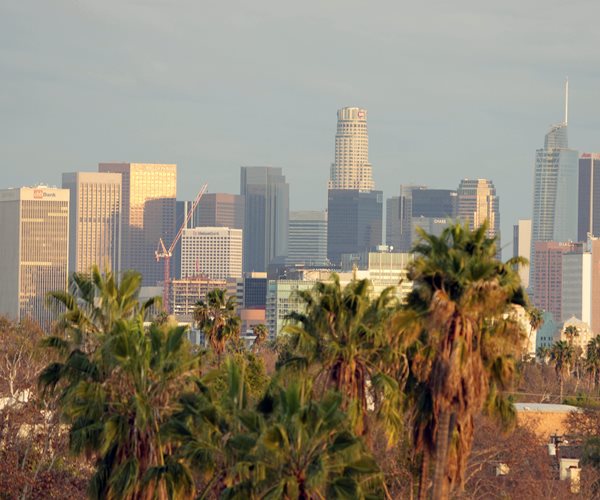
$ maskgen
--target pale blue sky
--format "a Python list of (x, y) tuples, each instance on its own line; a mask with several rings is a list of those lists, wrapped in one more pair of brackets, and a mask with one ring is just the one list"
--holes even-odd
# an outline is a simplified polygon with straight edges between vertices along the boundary
[(394, 196), (401, 182), (455, 188), (463, 177), (491, 177), (500, 195), (504, 243), (511, 241), (510, 227), (518, 217), (530, 217), (534, 155), (551, 123), (563, 120), (562, 86), (566, 75), (570, 80), (570, 145), (582, 151), (600, 151), (600, 2), (564, 0), (486, 2), (481, 0), (420, 2), (335, 0), (292, 2), (281, 1), (93, 0), (0, 0), (0, 149), (3, 161), (1, 188), (39, 182), (59, 185), (61, 171), (94, 170), (98, 162), (112, 160), (178, 163), (180, 198), (191, 198), (205, 181), (211, 191), (239, 192), (239, 165), (269, 164), (283, 167), (291, 186), (291, 208), (325, 208), (329, 166), (333, 158), (336, 111), (341, 106), (363, 106), (369, 110), (370, 155), (377, 187)]

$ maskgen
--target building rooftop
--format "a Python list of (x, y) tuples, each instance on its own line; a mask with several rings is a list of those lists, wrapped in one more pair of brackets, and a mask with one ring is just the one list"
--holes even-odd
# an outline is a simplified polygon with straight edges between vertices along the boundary
[(515, 408), (517, 412), (528, 412), (551, 413), (562, 413), (579, 412), (582, 410), (576, 406), (560, 404), (540, 403), (515, 403)]

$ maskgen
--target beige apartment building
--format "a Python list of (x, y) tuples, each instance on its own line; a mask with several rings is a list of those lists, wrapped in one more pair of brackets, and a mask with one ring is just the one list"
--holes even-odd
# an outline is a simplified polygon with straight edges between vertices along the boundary
[(335, 139), (335, 160), (330, 169), (329, 189), (354, 189), (371, 191), (374, 187), (372, 175), (372, 166), (369, 162), (368, 151), (367, 110), (355, 107), (346, 107), (338, 110), (337, 132)]
[(487, 179), (463, 179), (460, 183), (457, 191), (458, 199), (458, 218), (464, 222), (469, 222), (471, 229), (479, 228), (487, 219), (488, 224), (487, 237), (499, 236), (500, 232), (500, 221), (499, 200), (493, 182)]
[(80, 172), (63, 173), (62, 180), (62, 187), (70, 190), (69, 245), (69, 272), (88, 273), (93, 265), (97, 265), (101, 271), (110, 271), (116, 274), (120, 273), (121, 243), (121, 173)]
[(0, 275), (2, 279), (0, 290), (0, 314), (5, 315), (14, 320), (33, 319), (46, 328), (55, 317), (55, 312), (46, 307), (46, 294), (51, 291), (65, 290), (67, 286), (69, 249), (69, 190), (37, 186), (0, 190), (0, 226), (2, 230), (2, 237), (0, 241)]
[(133, 269), (143, 274), (143, 286), (154, 286), (163, 281), (163, 262), (156, 262), (155, 253), (161, 237), (168, 249), (174, 236), (176, 205), (176, 164), (112, 163), (99, 163), (99, 172), (122, 174), (121, 222), (122, 270)]

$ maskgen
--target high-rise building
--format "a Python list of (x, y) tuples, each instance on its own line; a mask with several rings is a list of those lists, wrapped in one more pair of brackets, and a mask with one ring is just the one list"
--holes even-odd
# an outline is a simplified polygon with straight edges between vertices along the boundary
[(591, 265), (592, 257), (591, 252), (576, 251), (572, 253), (569, 252), (562, 254), (562, 279), (561, 316), (560, 321), (564, 322), (573, 317), (583, 321), (591, 326)]
[(533, 277), (533, 301), (535, 306), (544, 311), (551, 313), (555, 321), (560, 321), (562, 314), (563, 262), (563, 254), (568, 253), (583, 253), (583, 244), (570, 242), (550, 242), (535, 242), (534, 249), (534, 258), (536, 265), (536, 271)]
[(192, 229), (184, 229), (181, 238), (181, 275), (183, 279), (198, 276), (204, 276), (214, 280), (220, 280), (230, 278), (242, 278), (242, 230), (223, 227), (197, 227)]
[(591, 238), (589, 242), (589, 249), (591, 253), (591, 326), (593, 331), (596, 335), (600, 335), (600, 238)]
[(386, 244), (393, 246), (394, 250), (402, 252), (410, 252), (418, 236), (416, 228), (420, 227), (428, 233), (439, 235), (456, 215), (457, 211), (457, 194), (455, 190), (435, 189), (430, 189), (425, 186), (417, 185), (400, 185), (400, 196), (387, 199), (386, 222)]
[(203, 195), (196, 208), (195, 212), (195, 223), (193, 227), (228, 227), (234, 229), (243, 229), (244, 221), (244, 200), (241, 195), (222, 193), (208, 193)]
[(179, 279), (172, 280), (169, 285), (169, 313), (175, 316), (178, 321), (187, 322), (193, 321), (193, 317), (197, 302), (201, 300), (206, 300), (207, 293), (216, 289), (225, 289), (227, 285), (226, 280), (216, 280), (204, 277), (193, 277), (195, 278)]
[(289, 218), (289, 233), (288, 256), (287, 262), (295, 264), (302, 264), (314, 266), (322, 266), (327, 265), (327, 213), (322, 211), (291, 211)]
[(402, 247), (403, 225), (402, 227), (401, 206), (402, 198), (399, 196), (393, 196), (393, 197), (386, 199), (386, 220), (385, 243), (388, 246), (392, 247), (400, 252)]
[(457, 191), (458, 199), (458, 217), (464, 222), (468, 221), (472, 229), (479, 228), (486, 220), (488, 224), (487, 237), (499, 237), (500, 233), (500, 222), (499, 199), (492, 181), (485, 179), (463, 179), (460, 183)]
[(578, 224), (577, 241), (587, 241), (588, 234), (596, 237), (600, 236), (600, 153), (583, 153), (579, 159), (578, 194)]
[(0, 275), (2, 279), (0, 290), (0, 313), (14, 320), (33, 319), (46, 328), (55, 317), (55, 312), (46, 306), (46, 294), (51, 291), (65, 291), (67, 286), (69, 254), (69, 190), (41, 186), (33, 188), (20, 188), (0, 190), (0, 226), (2, 230), (0, 241)]
[[(521, 257), (527, 259), (528, 263), (531, 259), (531, 219), (520, 219), (517, 225), (513, 225), (513, 257)], [(529, 288), (529, 264), (517, 265), (518, 273), (520, 277), (522, 286), (526, 289)]]
[(244, 199), (244, 272), (265, 272), (269, 264), (278, 260), (284, 261), (288, 250), (289, 200), (289, 187), (281, 168), (269, 167), (241, 167), (241, 175), (240, 192)]
[(99, 163), (99, 171), (122, 174), (122, 270), (132, 269), (141, 272), (144, 286), (153, 286), (163, 281), (163, 262), (156, 262), (155, 253), (161, 237), (166, 247), (170, 246), (174, 236), (176, 207), (176, 164), (109, 163)]
[(564, 122), (552, 126), (550, 130), (545, 137), (544, 147), (536, 151), (534, 182), (532, 228), (532, 259), (530, 265), (530, 275), (532, 279), (536, 271), (536, 255), (534, 251), (535, 243), (539, 241), (576, 241), (578, 236), (578, 152), (568, 148), (568, 81), (565, 87), (565, 113)]
[[(192, 207), (193, 201), (181, 200), (176, 201), (175, 219), (175, 223), (173, 231), (176, 235), (186, 220), (186, 218)], [(181, 241), (174, 247), (170, 263), (170, 273), (172, 279), (181, 279)], [(184, 227), (190, 229), (197, 226), (195, 222), (195, 215), (193, 212), (190, 218)]]
[(107, 270), (116, 274), (120, 273), (121, 243), (121, 174), (115, 173), (83, 172), (75, 172), (62, 174), (62, 187), (70, 190), (69, 243), (69, 273), (89, 273), (93, 265), (97, 265), (102, 272)]
[(337, 131), (335, 139), (335, 160), (331, 167), (329, 185), (329, 189), (348, 189), (371, 190), (375, 188), (372, 176), (372, 167), (369, 162), (368, 153), (367, 110), (355, 107), (345, 107), (337, 111)]
[(382, 240), (383, 195), (381, 191), (371, 191), (336, 189), (329, 189), (328, 194), (328, 218), (327, 255), (331, 263), (339, 266), (342, 254), (356, 254), (364, 252), (381, 244)]

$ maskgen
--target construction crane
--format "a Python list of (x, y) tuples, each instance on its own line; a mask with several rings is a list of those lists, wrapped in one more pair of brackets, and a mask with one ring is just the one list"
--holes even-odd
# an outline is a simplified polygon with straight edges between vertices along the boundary
[(182, 234), (193, 214), (193, 213), (202, 197), (207, 189), (208, 185), (204, 184), (200, 190), (190, 209), (186, 215), (185, 219), (168, 249), (166, 247), (162, 237), (159, 240), (155, 256), (157, 263), (162, 259), (164, 260), (164, 272), (163, 295), (163, 309), (168, 312), (169, 310), (169, 296), (170, 274), (170, 261), (174, 249), (181, 238)]

